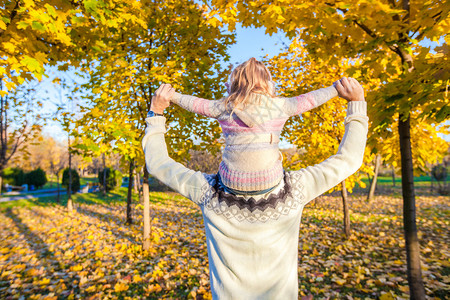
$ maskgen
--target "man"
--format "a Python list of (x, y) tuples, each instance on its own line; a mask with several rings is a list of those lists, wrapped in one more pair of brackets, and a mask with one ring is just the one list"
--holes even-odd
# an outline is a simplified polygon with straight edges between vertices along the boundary
[(210, 175), (189, 169), (171, 159), (168, 155), (164, 137), (165, 127), (164, 109), (169, 106), (174, 91), (170, 85), (164, 84), (158, 89), (152, 100), (151, 110), (147, 119), (146, 133), (142, 141), (148, 172), (198, 205), (203, 214), (209, 260), (211, 289), (214, 299), (298, 299), (298, 238), (301, 215), (304, 206), (310, 201), (339, 183), (358, 170), (362, 163), (366, 140), (368, 121), (366, 114), (367, 105), (361, 85), (354, 78), (344, 78), (334, 84), (340, 97), (349, 100), (344, 136), (336, 154), (319, 164), (296, 171), (285, 172), (284, 178), (269, 194), (251, 195), (236, 195), (225, 191), (219, 181), (216, 174)]

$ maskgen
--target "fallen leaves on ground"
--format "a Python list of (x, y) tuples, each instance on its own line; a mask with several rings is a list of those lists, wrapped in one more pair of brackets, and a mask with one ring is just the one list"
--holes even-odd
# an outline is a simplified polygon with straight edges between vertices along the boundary
[[(78, 204), (76, 211), (70, 214), (61, 206), (14, 207), (3, 210), (0, 217), (0, 299), (207, 299), (211, 299), (206, 247), (201, 212), (194, 204), (174, 193), (151, 193), (152, 207), (152, 248), (148, 251), (142, 251), (142, 207), (138, 204), (134, 209), (134, 225), (125, 225), (125, 205), (93, 204)], [(369, 203), (354, 197), (350, 200), (352, 228), (352, 235), (347, 241), (342, 234), (342, 212), (340, 197), (323, 196), (317, 199), (304, 209), (299, 242), (299, 298), (311, 294), (317, 299), (408, 299), (402, 218), (402, 199), (382, 196)], [(450, 286), (449, 223), (449, 208), (445, 197), (418, 197), (417, 202), (419, 235), (421, 246), (423, 275), (428, 295), (436, 299), (448, 299)]]

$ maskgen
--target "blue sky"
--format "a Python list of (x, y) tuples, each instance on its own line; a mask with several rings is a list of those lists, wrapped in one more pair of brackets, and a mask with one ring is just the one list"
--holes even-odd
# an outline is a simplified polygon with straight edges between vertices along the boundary
[(281, 33), (272, 35), (273, 36), (266, 35), (264, 29), (260, 28), (243, 28), (238, 25), (236, 29), (237, 38), (236, 43), (230, 47), (229, 52), (232, 64), (244, 62), (252, 57), (259, 59), (266, 55), (273, 56), (279, 53), (281, 48), (285, 45), (289, 45), (289, 39), (282, 34)]

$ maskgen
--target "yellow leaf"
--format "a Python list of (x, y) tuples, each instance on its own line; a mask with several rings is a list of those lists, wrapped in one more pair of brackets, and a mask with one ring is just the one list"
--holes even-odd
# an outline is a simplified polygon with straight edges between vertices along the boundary
[(395, 299), (391, 293), (390, 292), (388, 293), (383, 294), (378, 298), (381, 300), (395, 300)]
[(88, 289), (87, 287), (85, 291), (88, 292), (95, 292), (96, 290), (96, 286), (95, 285), (91, 285), (93, 286), (89, 286)]
[(39, 280), (39, 284), (42, 285), (48, 285), (50, 283), (50, 279), (48, 278), (43, 278), (40, 282)]
[(115, 284), (114, 289), (116, 292), (120, 292), (125, 291), (129, 289), (129, 286), (127, 284), (120, 282)]
[(161, 286), (158, 284), (152, 284), (148, 287), (147, 292), (151, 293), (158, 292), (160, 292), (162, 290)]
[(36, 276), (40, 273), (39, 270), (35, 269), (31, 269), (27, 271), (26, 274), (31, 277)]
[(78, 265), (72, 267), (71, 269), (74, 271), (81, 271), (83, 269), (82, 265), (78, 264)]

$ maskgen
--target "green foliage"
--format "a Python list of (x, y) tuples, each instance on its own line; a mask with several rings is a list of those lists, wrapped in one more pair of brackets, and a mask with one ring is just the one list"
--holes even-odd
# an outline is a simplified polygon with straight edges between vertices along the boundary
[(7, 168), (3, 170), (2, 178), (3, 176), (3, 185), (7, 184), (15, 186), (20, 186), (24, 184), (25, 182), (25, 174), (22, 169), (18, 168)]
[(40, 168), (39, 168), (25, 174), (25, 183), (29, 185), (29, 186), (33, 185), (35, 188), (39, 188), (43, 186), (47, 183), (47, 179), (45, 171)]
[[(72, 191), (73, 193), (77, 193), (79, 191), (80, 187), (80, 177), (78, 173), (75, 169), (71, 169), (72, 179)], [(65, 168), (67, 169), (64, 169), (62, 179), (62, 186), (67, 189), (68, 189), (69, 181), (69, 168)]]
[(98, 175), (98, 180), (101, 186), (104, 186), (104, 170), (106, 173), (106, 188), (107, 192), (118, 189), (121, 186), (122, 182), (122, 174), (120, 171), (108, 168), (101, 170), (99, 170)]

